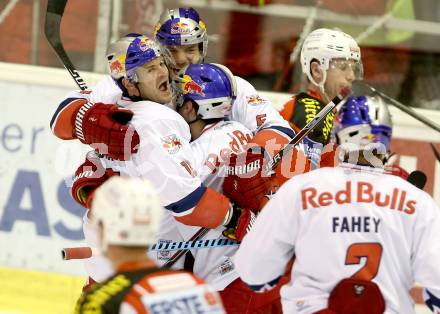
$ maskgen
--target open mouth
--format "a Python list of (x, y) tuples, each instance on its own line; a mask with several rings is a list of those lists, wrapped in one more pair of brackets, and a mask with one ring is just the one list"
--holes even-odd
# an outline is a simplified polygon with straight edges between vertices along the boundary
[(167, 92), (169, 89), (169, 84), (168, 80), (166, 80), (160, 84), (158, 88), (161, 92)]

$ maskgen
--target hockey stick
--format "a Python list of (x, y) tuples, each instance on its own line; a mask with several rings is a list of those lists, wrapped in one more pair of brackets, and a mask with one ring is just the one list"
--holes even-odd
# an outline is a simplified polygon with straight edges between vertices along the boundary
[(440, 163), (440, 154), (438, 150), (436, 148), (433, 143), (430, 143), (432, 149), (435, 156)]
[(276, 167), (281, 160), (284, 155), (301, 142), (301, 140), (321, 122), (346, 96), (350, 93), (350, 89), (345, 88), (340, 91), (340, 93), (329, 103), (305, 126), (296, 134), (290, 142), (267, 162), (265, 166), (265, 172), (268, 176)]
[[(165, 268), (169, 268), (175, 264), (182, 256), (186, 255), (189, 251), (188, 249), (180, 249), (169, 258), (167, 262), (162, 266)], [(202, 227), (191, 237), (189, 241), (196, 241), (204, 237), (210, 230), (209, 228)]]
[(171, 242), (167, 242), (169, 243), (164, 242), (158, 243), (152, 246), (150, 250), (153, 251), (172, 251), (182, 249), (197, 249), (210, 248), (230, 246), (239, 246), (240, 242), (225, 238), (219, 238), (217, 239), (211, 239), (191, 241)]
[(60, 36), (60, 27), (61, 21), (67, 1), (68, 0), (48, 0), (45, 23), (45, 35), (48, 41), (54, 50), (61, 62), (68, 71), (71, 76), (75, 81), (78, 86), (81, 90), (86, 90), (87, 86), (85, 82), (75, 68), (72, 63), (70, 59), (64, 49)]
[[(237, 246), (241, 243), (229, 239), (223, 238), (217, 239), (211, 239), (191, 241), (171, 242), (162, 242), (154, 244), (149, 251), (174, 251), (182, 249), (198, 249), (211, 248), (233, 246)], [(95, 255), (99, 255), (96, 249), (89, 247), (74, 247), (70, 248), (64, 248), (61, 252), (63, 260), (78, 259), (85, 259)]]
[(375, 88), (363, 81), (356, 81), (362, 85), (366, 86), (368, 88), (374, 93), (382, 97), (388, 101), (393, 105), (399, 109), (404, 112), (423, 123), (433, 129), (439, 132), (440, 132), (440, 126), (434, 122), (424, 117), (415, 111), (415, 110), (408, 106), (406, 106), (398, 101), (394, 99), (380, 91), (376, 90)]

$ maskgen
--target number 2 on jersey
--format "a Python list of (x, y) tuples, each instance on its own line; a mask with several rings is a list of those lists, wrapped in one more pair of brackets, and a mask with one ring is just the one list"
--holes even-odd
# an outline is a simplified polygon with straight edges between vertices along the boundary
[(351, 277), (355, 279), (370, 281), (377, 275), (381, 259), (382, 253), (382, 245), (379, 243), (355, 243), (350, 245), (347, 251), (345, 263), (347, 265), (351, 265), (360, 264), (362, 257), (365, 257), (366, 259), (365, 265), (354, 274)]

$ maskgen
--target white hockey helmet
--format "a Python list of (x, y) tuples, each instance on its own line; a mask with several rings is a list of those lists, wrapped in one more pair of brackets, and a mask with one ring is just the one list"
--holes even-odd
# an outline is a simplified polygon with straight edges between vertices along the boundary
[[(312, 31), (306, 38), (302, 46), (300, 59), (301, 59), (302, 72), (306, 74), (308, 78), (314, 85), (318, 86), (323, 85), (326, 79), (326, 73), (330, 66), (330, 61), (336, 59), (351, 60), (355, 60), (355, 68), (353, 70), (357, 79), (361, 79), (363, 74), (360, 48), (354, 39), (349, 35), (341, 31), (322, 28)], [(311, 74), (311, 69), (310, 65), (313, 60), (318, 60), (323, 71), (324, 75), (323, 81), (319, 84), (314, 80)]]
[(113, 176), (103, 184), (96, 190), (92, 204), (91, 213), (91, 222), (96, 228), (101, 222), (104, 228), (101, 248), (104, 252), (109, 245), (132, 246), (148, 246), (156, 243), (160, 224), (164, 210), (160, 203), (158, 194), (152, 185), (149, 180), (138, 178)]

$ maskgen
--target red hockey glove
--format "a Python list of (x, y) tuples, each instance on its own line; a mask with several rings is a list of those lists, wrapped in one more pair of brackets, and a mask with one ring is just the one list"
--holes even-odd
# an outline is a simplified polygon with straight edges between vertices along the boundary
[(82, 206), (88, 208), (90, 208), (93, 197), (93, 192), (103, 183), (109, 178), (117, 174), (110, 169), (105, 169), (102, 165), (98, 157), (93, 154), (89, 153), (86, 158), (85, 162), (77, 168), (71, 189), (71, 194), (74, 200)]
[(251, 210), (258, 211), (261, 207), (263, 199), (271, 190), (272, 185), (270, 176), (267, 176), (263, 173), (264, 169), (264, 149), (260, 147), (256, 146), (249, 149), (249, 150), (238, 155), (232, 155), (229, 160), (229, 163), (226, 167), (226, 176), (223, 185), (223, 194), (226, 196), (239, 206), (245, 208), (250, 208)]
[(328, 308), (339, 314), (348, 314), (352, 313), (363, 314), (382, 314), (385, 310), (385, 301), (378, 285), (372, 281), (368, 281), (351, 278), (347, 278), (340, 281), (333, 289), (330, 294), (328, 302)]
[(80, 141), (93, 147), (98, 152), (109, 156), (114, 159), (121, 160), (125, 160), (129, 159), (131, 154), (137, 152), (137, 146), (139, 143), (139, 137), (134, 128), (126, 124), (131, 120), (133, 114), (130, 110), (118, 107), (119, 106), (100, 103), (93, 104), (91, 103), (85, 103), (79, 110), (75, 118), (75, 132), (76, 136)]
[(256, 218), (256, 214), (254, 214), (250, 209), (241, 208), (231, 204), (229, 215), (228, 219), (224, 225), (227, 228), (223, 231), (223, 235), (228, 238), (239, 242), (243, 239), (245, 235), (249, 232), (253, 225)]

